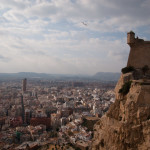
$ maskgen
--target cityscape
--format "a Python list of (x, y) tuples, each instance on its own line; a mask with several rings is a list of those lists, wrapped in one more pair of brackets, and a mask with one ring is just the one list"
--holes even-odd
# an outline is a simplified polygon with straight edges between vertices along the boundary
[(25, 149), (75, 149), (79, 148), (82, 149), (88, 149), (90, 148), (93, 136), (93, 126), (99, 119), (108, 109), (110, 105), (114, 102), (115, 98), (114, 89), (116, 82), (108, 82), (104, 83), (100, 81), (64, 81), (58, 80), (54, 81), (42, 80), (37, 80), (25, 78), (21, 80), (7, 81), (1, 81), (0, 86), (0, 136), (0, 149), (16, 149), (20, 150)]
[(149, 17), (150, 11), (150, 0), (46, 0), (0, 0), (0, 150), (150, 150), (150, 21)]

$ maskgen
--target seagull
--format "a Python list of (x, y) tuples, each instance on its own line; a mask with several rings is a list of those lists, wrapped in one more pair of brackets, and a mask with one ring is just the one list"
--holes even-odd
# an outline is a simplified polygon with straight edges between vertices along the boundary
[(86, 26), (88, 25), (84, 22), (80, 22), (84, 25)]

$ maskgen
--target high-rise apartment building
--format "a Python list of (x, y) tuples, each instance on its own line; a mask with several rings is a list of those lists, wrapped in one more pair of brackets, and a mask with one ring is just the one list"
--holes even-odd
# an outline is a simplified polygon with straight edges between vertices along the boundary
[(26, 88), (27, 80), (25, 77), (22, 81), (22, 91), (23, 93), (26, 92)]

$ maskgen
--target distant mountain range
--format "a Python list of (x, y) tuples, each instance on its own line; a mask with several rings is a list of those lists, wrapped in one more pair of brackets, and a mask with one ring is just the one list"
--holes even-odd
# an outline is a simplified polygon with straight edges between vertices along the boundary
[(118, 81), (119, 77), (120, 77), (121, 73), (105, 72), (100, 72), (96, 73), (93, 77), (93, 78), (106, 81)]
[(92, 80), (109, 81), (117, 81), (119, 79), (120, 75), (120, 73), (104, 72), (99, 72), (92, 76), (88, 75), (78, 75), (62, 74), (49, 74), (43, 73), (27, 72), (20, 72), (18, 73), (0, 73), (0, 80), (11, 80), (27, 78), (30, 79), (41, 79), (58, 80)]

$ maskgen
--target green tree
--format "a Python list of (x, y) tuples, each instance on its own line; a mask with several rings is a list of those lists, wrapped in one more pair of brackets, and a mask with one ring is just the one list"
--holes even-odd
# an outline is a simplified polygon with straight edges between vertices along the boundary
[(135, 70), (136, 69), (132, 66), (128, 66), (128, 67), (121, 68), (123, 69), (121, 70), (123, 74), (131, 72)]
[(122, 87), (119, 91), (119, 93), (124, 94), (122, 95), (126, 95), (129, 91), (131, 86), (132, 81), (127, 81), (129, 82), (124, 83)]

